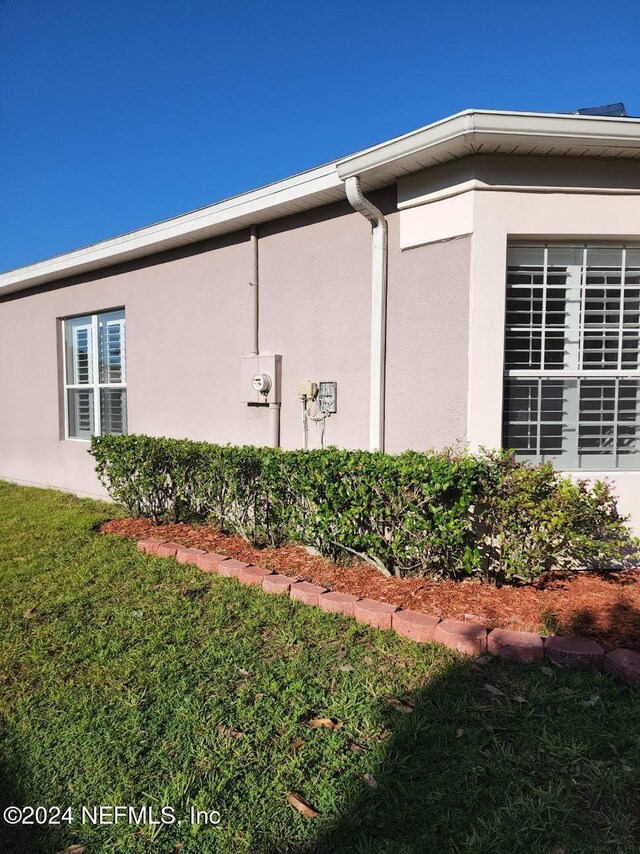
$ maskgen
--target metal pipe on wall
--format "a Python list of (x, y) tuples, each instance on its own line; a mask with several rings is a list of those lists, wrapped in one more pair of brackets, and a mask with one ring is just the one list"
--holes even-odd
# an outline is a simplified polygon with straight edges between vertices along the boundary
[(269, 403), (269, 446), (276, 448), (280, 447), (280, 425), (281, 403), (276, 402), (274, 403)]
[(363, 195), (358, 175), (345, 178), (345, 185), (347, 197), (352, 207), (368, 219), (372, 226), (372, 295), (371, 323), (370, 364), (370, 397), (369, 448), (373, 451), (384, 451), (385, 421), (385, 369), (386, 333), (387, 269), (388, 235), (387, 222), (382, 212)]
[[(252, 333), (252, 346), (251, 355), (259, 355), (260, 351), (259, 346), (259, 231), (257, 225), (252, 225), (250, 233), (250, 237), (252, 268), (250, 285), (253, 290), (251, 319)], [(268, 443), (270, 447), (280, 447), (280, 424), (281, 406), (280, 402), (269, 402), (268, 407), (269, 433)], [(276, 378), (272, 376), (272, 380), (275, 384)]]
[(252, 258), (252, 272), (250, 285), (253, 289), (252, 312), (252, 348), (251, 353), (255, 355), (259, 355), (259, 265), (258, 242), (258, 225), (251, 226), (250, 239)]

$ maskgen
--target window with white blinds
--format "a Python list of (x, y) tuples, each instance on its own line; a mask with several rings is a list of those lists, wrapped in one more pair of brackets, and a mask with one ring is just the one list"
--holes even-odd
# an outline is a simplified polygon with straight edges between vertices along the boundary
[(508, 248), (507, 271), (503, 445), (514, 449), (518, 457), (534, 462), (549, 460), (563, 469), (640, 469), (640, 248), (632, 246), (564, 245), (512, 245)]
[(124, 310), (71, 318), (64, 321), (65, 340), (64, 355), (65, 395), (67, 437), (77, 439), (88, 439), (94, 434), (123, 434), (127, 431), (125, 319)]

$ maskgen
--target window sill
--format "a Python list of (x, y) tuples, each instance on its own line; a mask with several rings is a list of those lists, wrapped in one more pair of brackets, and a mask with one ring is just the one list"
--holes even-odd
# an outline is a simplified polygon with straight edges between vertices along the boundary
[(615, 469), (601, 470), (579, 469), (564, 469), (554, 466), (557, 471), (563, 474), (580, 475), (591, 477), (610, 477), (623, 475), (626, 476), (640, 476), (640, 469)]

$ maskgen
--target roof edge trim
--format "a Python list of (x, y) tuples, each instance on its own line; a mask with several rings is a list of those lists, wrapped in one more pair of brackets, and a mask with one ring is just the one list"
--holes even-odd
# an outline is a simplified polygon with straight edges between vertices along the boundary
[[(63, 254), (0, 274), (0, 296), (152, 254), (289, 215), (294, 210), (310, 209), (345, 197), (344, 181), (352, 175), (378, 177), (378, 187), (393, 182), (385, 172), (393, 162), (399, 164), (423, 152), (436, 152), (447, 160), (473, 154), (482, 143), (493, 140), (518, 143), (540, 144), (540, 154), (551, 147), (584, 149), (596, 153), (608, 149), (630, 149), (635, 157), (640, 151), (640, 119), (568, 114), (473, 110), (466, 110), (419, 129), (356, 153), (265, 186), (173, 218)], [(424, 166), (412, 166), (413, 171)]]

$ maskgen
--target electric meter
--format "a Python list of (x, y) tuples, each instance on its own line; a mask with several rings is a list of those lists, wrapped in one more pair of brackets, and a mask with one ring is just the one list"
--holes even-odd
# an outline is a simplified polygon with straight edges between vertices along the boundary
[(271, 388), (272, 383), (271, 378), (268, 374), (264, 373), (256, 374), (252, 377), (252, 386), (254, 390), (266, 396)]

